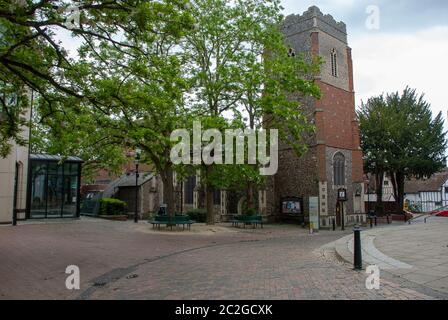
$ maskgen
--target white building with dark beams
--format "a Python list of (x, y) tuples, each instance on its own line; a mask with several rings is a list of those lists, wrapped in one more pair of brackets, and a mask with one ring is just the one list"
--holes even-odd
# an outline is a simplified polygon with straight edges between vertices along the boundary
[(423, 212), (430, 212), (448, 206), (448, 168), (447, 168), (441, 172), (435, 174), (429, 178), (423, 179), (414, 179), (405, 181), (405, 201), (407, 201), (409, 205), (419, 208)]

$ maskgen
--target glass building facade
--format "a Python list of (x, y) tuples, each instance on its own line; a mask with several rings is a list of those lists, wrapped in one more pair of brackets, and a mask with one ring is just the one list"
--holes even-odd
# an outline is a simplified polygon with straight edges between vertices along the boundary
[(31, 154), (30, 157), (28, 181), (27, 204), (27, 210), (26, 215), (27, 219), (58, 218), (70, 218), (79, 217), (80, 207), (80, 193), (81, 173), (82, 159), (75, 157), (68, 157), (63, 163), (59, 156)]

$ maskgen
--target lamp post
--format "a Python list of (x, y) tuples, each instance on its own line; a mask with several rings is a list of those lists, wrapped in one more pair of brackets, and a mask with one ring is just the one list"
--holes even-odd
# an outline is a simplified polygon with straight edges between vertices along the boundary
[(134, 222), (137, 223), (138, 223), (138, 199), (139, 191), (138, 187), (139, 169), (139, 163), (141, 152), (141, 150), (137, 148), (135, 151), (135, 160), (134, 160), (136, 168), (136, 172), (135, 189), (135, 205)]
[(368, 212), (369, 215), (370, 213), (370, 183), (371, 182), (367, 181), (367, 190), (368, 202), (367, 206)]

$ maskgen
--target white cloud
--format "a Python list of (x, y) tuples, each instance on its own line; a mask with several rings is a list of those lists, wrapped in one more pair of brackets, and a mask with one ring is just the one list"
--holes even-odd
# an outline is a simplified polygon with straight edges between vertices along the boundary
[(353, 37), (350, 44), (353, 49), (354, 76), (357, 104), (362, 100), (366, 101), (369, 97), (383, 93), (403, 90), (408, 85), (425, 94), (427, 101), (431, 103), (434, 115), (442, 110), (445, 120), (445, 127), (448, 131), (447, 115), (448, 105), (448, 91), (446, 78), (448, 74), (448, 42), (444, 40), (448, 38), (448, 26), (439, 26), (412, 33), (366, 33), (362, 36)]

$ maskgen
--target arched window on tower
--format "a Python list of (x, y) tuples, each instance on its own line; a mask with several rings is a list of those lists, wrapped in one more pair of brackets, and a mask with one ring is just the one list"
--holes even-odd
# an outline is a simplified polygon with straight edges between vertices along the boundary
[(337, 77), (338, 75), (337, 55), (337, 53), (335, 49), (334, 48), (331, 52), (331, 68), (332, 76)]
[(339, 186), (344, 186), (345, 184), (345, 157), (342, 153), (338, 152), (339, 153), (336, 153), (333, 159), (334, 180), (334, 185)]

